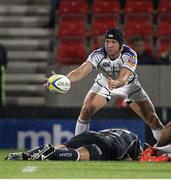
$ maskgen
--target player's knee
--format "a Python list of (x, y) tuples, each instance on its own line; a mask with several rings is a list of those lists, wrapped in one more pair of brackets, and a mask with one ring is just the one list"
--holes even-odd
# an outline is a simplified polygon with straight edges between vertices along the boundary
[(105, 158), (101, 149), (98, 145), (94, 144), (90, 145), (84, 145), (83, 147), (87, 149), (89, 153), (90, 159), (91, 160), (105, 160)]

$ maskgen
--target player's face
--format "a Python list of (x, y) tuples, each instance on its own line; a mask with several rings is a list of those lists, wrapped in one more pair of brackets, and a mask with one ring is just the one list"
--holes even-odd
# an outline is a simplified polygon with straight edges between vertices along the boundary
[(117, 41), (113, 39), (106, 39), (105, 42), (105, 49), (109, 57), (113, 58), (118, 54), (120, 46), (119, 45), (118, 41)]

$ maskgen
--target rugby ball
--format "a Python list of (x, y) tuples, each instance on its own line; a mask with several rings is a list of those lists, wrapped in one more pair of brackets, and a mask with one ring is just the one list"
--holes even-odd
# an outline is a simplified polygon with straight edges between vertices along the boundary
[(70, 80), (65, 76), (64, 75), (56, 74), (48, 78), (47, 87), (50, 92), (58, 94), (64, 94), (68, 92), (71, 86)]

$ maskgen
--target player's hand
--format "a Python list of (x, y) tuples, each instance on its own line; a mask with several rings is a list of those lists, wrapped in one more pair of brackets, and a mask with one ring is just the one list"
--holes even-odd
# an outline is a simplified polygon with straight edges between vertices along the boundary
[(108, 87), (111, 91), (112, 90), (119, 87), (120, 84), (118, 80), (113, 80), (110, 76), (108, 79)]
[[(42, 85), (45, 87), (47, 87), (47, 84), (48, 78), (44, 78), (44, 82), (46, 82)], [(52, 75), (55, 75), (56, 74), (54, 70), (51, 71)]]

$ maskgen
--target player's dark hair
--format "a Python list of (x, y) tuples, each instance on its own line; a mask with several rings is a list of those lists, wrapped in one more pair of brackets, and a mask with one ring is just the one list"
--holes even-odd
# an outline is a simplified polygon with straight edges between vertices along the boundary
[(105, 39), (113, 39), (117, 41), (118, 41), (118, 42), (120, 46), (121, 49), (124, 43), (124, 35), (123, 31), (117, 28), (112, 28), (114, 29), (110, 29), (106, 32), (105, 37)]

